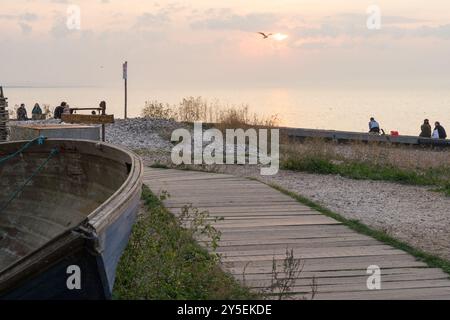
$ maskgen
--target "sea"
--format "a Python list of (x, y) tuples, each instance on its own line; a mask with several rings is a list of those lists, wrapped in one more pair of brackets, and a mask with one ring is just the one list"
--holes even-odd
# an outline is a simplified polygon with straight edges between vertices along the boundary
[[(404, 135), (418, 135), (424, 119), (428, 118), (431, 122), (438, 121), (445, 127), (450, 127), (450, 90), (411, 90), (363, 90), (311, 88), (272, 88), (204, 89), (200, 88), (180, 89), (135, 88), (131, 86), (128, 90), (128, 117), (140, 117), (146, 101), (155, 101), (177, 105), (186, 97), (202, 97), (207, 100), (224, 106), (241, 105), (248, 105), (251, 113), (255, 113), (263, 117), (277, 116), (283, 126), (304, 128), (367, 132), (369, 118), (374, 117), (386, 132), (396, 131)], [(8, 98), (9, 108), (13, 109), (21, 103), (25, 103), (29, 113), (36, 102), (42, 105), (48, 104), (53, 108), (65, 100), (71, 107), (97, 107), (101, 100), (107, 101), (107, 114), (114, 114), (116, 118), (124, 118), (124, 87), (4, 87), (4, 95)]]

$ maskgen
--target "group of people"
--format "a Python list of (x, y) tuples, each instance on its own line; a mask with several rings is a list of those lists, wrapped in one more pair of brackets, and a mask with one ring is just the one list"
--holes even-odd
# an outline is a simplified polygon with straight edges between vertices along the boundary
[(62, 102), (60, 105), (55, 108), (54, 113), (54, 118), (57, 119), (61, 119), (63, 113), (64, 114), (70, 114), (72, 113), (70, 107), (66, 102)]
[[(17, 120), (21, 121), (25, 121), (29, 119), (25, 105), (23, 102), (17, 110)], [(34, 106), (34, 107), (32, 110), (32, 120), (38, 120), (42, 119), (43, 112), (39, 104), (37, 102)]]
[[(428, 119), (425, 119), (423, 124), (421, 127), (421, 132), (419, 136), (425, 138), (442, 139), (446, 139), (447, 135), (445, 130), (443, 126), (437, 121), (435, 122), (435, 126), (433, 130)], [(379, 123), (372, 117), (371, 119), (370, 117), (369, 128), (369, 133), (371, 133), (380, 134), (382, 130), (380, 127)]]
[(420, 137), (428, 138), (441, 139), (446, 139), (447, 135), (445, 130), (443, 126), (437, 120), (435, 123), (435, 127), (433, 131), (432, 130), (431, 126), (428, 119), (425, 119), (423, 125), (421, 126), (421, 130)]
[[(62, 102), (60, 105), (55, 108), (54, 113), (54, 118), (57, 119), (61, 119), (62, 114), (71, 114), (71, 110), (69, 105), (65, 102)], [(23, 102), (17, 110), (17, 120), (20, 121), (25, 121), (29, 120), (25, 104)], [(42, 120), (43, 118), (43, 113), (42, 109), (38, 103), (36, 103), (32, 111), (32, 120)]]

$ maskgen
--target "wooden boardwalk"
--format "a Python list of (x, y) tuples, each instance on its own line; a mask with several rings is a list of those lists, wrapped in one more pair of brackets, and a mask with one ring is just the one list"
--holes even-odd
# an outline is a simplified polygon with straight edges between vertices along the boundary
[[(225, 219), (214, 224), (222, 233), (219, 251), (222, 255), (223, 268), (242, 281), (245, 268), (246, 285), (257, 290), (270, 286), (273, 257), (281, 264), (285, 256), (286, 248), (293, 249), (296, 258), (301, 258), (304, 264), (303, 271), (293, 287), (294, 298), (301, 298), (311, 292), (311, 284), (313, 277), (317, 279), (317, 299), (450, 299), (450, 283), (449, 276), (439, 269), (429, 268), (422, 262), (417, 261), (413, 256), (364, 235), (359, 234), (336, 221), (259, 182), (229, 175), (184, 171), (145, 168), (144, 182), (153, 192), (168, 191), (171, 196), (165, 203), (166, 207), (177, 215), (183, 206), (191, 204), (202, 210), (208, 210), (211, 216)], [(381, 267), (381, 290), (367, 290), (367, 268), (372, 265)]]

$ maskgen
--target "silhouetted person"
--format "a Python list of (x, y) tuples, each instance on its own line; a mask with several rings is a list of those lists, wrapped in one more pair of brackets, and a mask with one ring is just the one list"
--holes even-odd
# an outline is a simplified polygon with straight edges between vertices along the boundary
[(54, 113), (54, 118), (57, 119), (61, 119), (61, 115), (62, 115), (67, 104), (66, 102), (62, 102), (61, 105), (56, 107)]
[(25, 104), (21, 104), (17, 111), (17, 120), (21, 121), (25, 121), (28, 120), (27, 113), (25, 106)]
[(42, 115), (42, 110), (39, 104), (37, 103), (36, 103), (32, 111), (32, 119), (35, 120), (40, 120)]
[(99, 106), (101, 110), (100, 114), (103, 115), (107, 114), (106, 113), (106, 103), (105, 101), (101, 101), (99, 105)]
[(370, 117), (369, 128), (369, 133), (380, 133), (380, 126), (378, 122), (372, 117), (371, 119)]
[(447, 137), (446, 131), (445, 131), (444, 127), (441, 126), (439, 122), (435, 122), (435, 128), (433, 132), (433, 138), (440, 139), (446, 139)]
[(427, 138), (431, 138), (432, 134), (432, 129), (428, 119), (425, 119), (423, 125), (421, 126), (421, 130), (420, 137)]

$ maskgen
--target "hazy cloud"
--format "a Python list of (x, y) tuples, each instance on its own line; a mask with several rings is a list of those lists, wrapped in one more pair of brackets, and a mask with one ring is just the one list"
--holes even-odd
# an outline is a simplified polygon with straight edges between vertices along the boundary
[(136, 28), (147, 28), (158, 27), (164, 24), (165, 24), (169, 23), (171, 19), (170, 18), (169, 14), (167, 12), (149, 13), (147, 12), (137, 17), (137, 21), (135, 25)]
[(21, 22), (19, 22), (19, 25), (21, 29), (23, 34), (30, 34), (32, 31), (32, 27), (28, 24)]
[(270, 27), (278, 21), (277, 15), (270, 13), (251, 13), (242, 15), (234, 13), (231, 9), (222, 9), (218, 10), (210, 10), (204, 13), (210, 18), (202, 19), (198, 19), (190, 24), (193, 29), (231, 30), (250, 31), (263, 31)]
[(23, 21), (32, 22), (38, 20), (38, 16), (35, 14), (30, 13), (26, 12), (28, 13), (14, 15), (10, 14), (0, 14), (0, 19), (8, 20), (12, 20)]
[(293, 28), (292, 32), (295, 37), (302, 38), (314, 38), (318, 39), (343, 37), (352, 38), (363, 38), (370, 39), (375, 36), (381, 36), (398, 38), (403, 37), (436, 37), (444, 39), (450, 38), (450, 25), (433, 26), (431, 25), (424, 25), (422, 20), (397, 16), (382, 16), (382, 26), (380, 30), (370, 30), (366, 27), (367, 15), (349, 14), (339, 14), (341, 15), (329, 16), (323, 19), (313, 27), (307, 24)]

